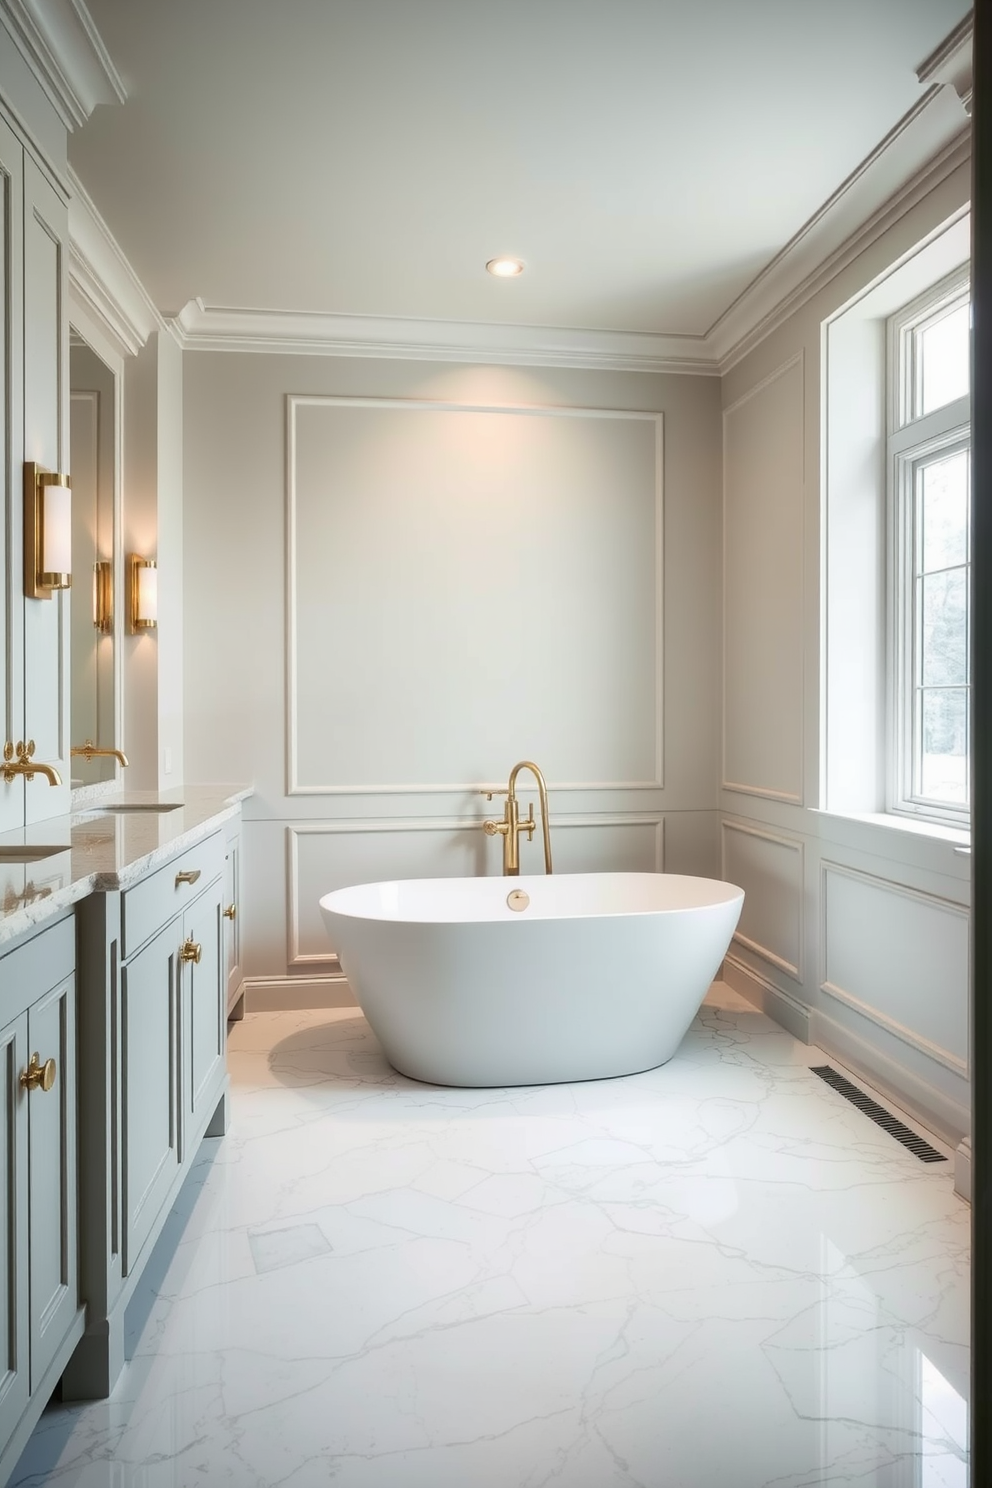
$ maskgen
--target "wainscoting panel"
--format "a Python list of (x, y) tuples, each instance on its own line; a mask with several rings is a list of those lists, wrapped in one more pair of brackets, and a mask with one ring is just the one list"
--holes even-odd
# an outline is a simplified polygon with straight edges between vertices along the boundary
[(724, 411), (724, 574), (725, 586), (723, 787), (796, 804), (802, 802), (803, 734), (803, 606), (804, 364), (800, 354)]
[(822, 864), (822, 993), (847, 1006), (956, 1073), (968, 1074), (968, 909), (959, 904), (827, 861)]
[(556, 786), (656, 789), (662, 784), (662, 435), (661, 414), (543, 407), (484, 407), (403, 400), (313, 396), (288, 398), (287, 541), (288, 794), (435, 792), (502, 778), (523, 747)]
[(722, 824), (722, 877), (746, 891), (740, 924), (733, 940), (798, 981), (802, 981), (804, 850), (802, 841), (724, 820)]
[[(413, 818), (384, 821), (297, 824), (286, 827), (288, 881), (287, 962), (290, 967), (336, 966), (338, 960), (328, 939), (319, 910), (319, 898), (334, 889), (352, 884), (395, 879), (497, 875), (501, 872), (501, 845), (483, 834), (479, 819), (451, 818), (439, 819)], [(554, 818), (552, 844), (555, 872), (630, 871), (662, 871), (664, 859), (664, 821), (660, 815), (647, 813), (631, 817)], [(521, 871), (543, 873), (543, 851), (539, 827), (533, 843), (521, 842)]]

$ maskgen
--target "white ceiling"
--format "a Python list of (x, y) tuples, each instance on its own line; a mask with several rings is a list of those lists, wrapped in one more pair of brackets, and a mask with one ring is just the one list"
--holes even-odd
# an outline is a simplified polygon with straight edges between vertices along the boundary
[[(124, 106), (100, 106), (70, 141), (70, 160), (161, 312), (172, 313), (196, 296), (213, 305), (701, 335), (924, 92), (914, 70), (968, 11), (967, 0), (88, 0), (88, 7), (128, 89)], [(528, 269), (520, 280), (496, 281), (484, 271), (485, 260), (502, 252), (522, 257)]]

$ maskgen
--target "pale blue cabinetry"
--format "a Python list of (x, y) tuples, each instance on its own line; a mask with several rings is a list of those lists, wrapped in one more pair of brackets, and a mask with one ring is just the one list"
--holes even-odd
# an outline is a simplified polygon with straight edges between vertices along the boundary
[(94, 894), (78, 906), (81, 997), (80, 1052), (82, 1289), (87, 1301), (87, 1330), (63, 1378), (63, 1398), (97, 1398), (109, 1393), (124, 1363), (124, 1312), (204, 1134), (221, 1135), (226, 1125), (227, 1077), (225, 1059), (227, 976), (223, 931), (226, 834), (219, 830), (122, 891)]
[(75, 947), (74, 921), (70, 913), (0, 955), (0, 1188), (0, 1479), (5, 1482), (84, 1329), (79, 1293), (77, 1206), (77, 1089)]

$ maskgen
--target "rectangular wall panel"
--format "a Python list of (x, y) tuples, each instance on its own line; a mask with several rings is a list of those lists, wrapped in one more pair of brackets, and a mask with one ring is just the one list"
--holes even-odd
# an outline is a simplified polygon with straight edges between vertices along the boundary
[[(318, 907), (321, 895), (352, 884), (400, 879), (497, 875), (501, 873), (501, 845), (483, 834), (480, 821), (451, 818), (380, 822), (325, 823), (287, 826), (289, 900), (287, 965), (325, 965), (336, 960)], [(647, 814), (634, 818), (554, 819), (552, 837), (555, 872), (662, 871), (664, 854), (664, 821), (659, 815)], [(539, 826), (533, 842), (521, 841), (521, 872), (543, 873), (543, 849)]]
[(803, 781), (804, 374), (802, 356), (794, 359), (724, 412), (724, 787), (801, 804)]
[(315, 397), (288, 400), (289, 793), (424, 792), (501, 778), (522, 751), (537, 760), (553, 784), (658, 788), (661, 783), (662, 464), (660, 414), (550, 408), (491, 408), (386, 400)]
[(821, 989), (955, 1071), (966, 1075), (968, 1064), (968, 911), (965, 906), (831, 863), (822, 864), (822, 921), (823, 973)]
[(734, 940), (797, 980), (802, 980), (803, 944), (803, 844), (799, 841), (724, 820), (722, 824), (722, 848), (723, 878), (745, 890), (745, 899), (738, 929)]

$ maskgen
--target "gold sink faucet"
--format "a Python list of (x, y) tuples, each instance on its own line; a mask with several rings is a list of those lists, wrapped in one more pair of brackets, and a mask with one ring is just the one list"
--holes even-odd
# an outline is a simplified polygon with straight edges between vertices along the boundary
[(73, 746), (70, 751), (71, 756), (82, 756), (90, 763), (94, 757), (114, 757), (119, 761), (122, 767), (128, 767), (128, 760), (123, 751), (116, 749), (105, 749), (96, 747), (92, 740), (88, 740), (81, 746)]
[(546, 874), (552, 874), (552, 861), (547, 790), (542, 772), (534, 762), (525, 760), (517, 763), (511, 771), (506, 791), (482, 791), (490, 800), (494, 794), (506, 794), (507, 799), (503, 821), (486, 820), (483, 824), (484, 832), (490, 836), (502, 835), (503, 839), (503, 873), (507, 876), (519, 876), (519, 837), (525, 831), (532, 842), (536, 824), (531, 802), (528, 817), (521, 821), (516, 793), (516, 783), (519, 772), (525, 768), (533, 774), (537, 782), (540, 801)]
[(2, 779), (8, 784), (13, 782), (17, 775), (23, 775), (26, 780), (31, 781), (36, 773), (44, 775), (51, 786), (60, 786), (62, 782), (59, 772), (52, 766), (34, 761), (35, 741), (30, 739), (26, 744), (19, 740), (16, 746), (8, 740), (3, 749)]

